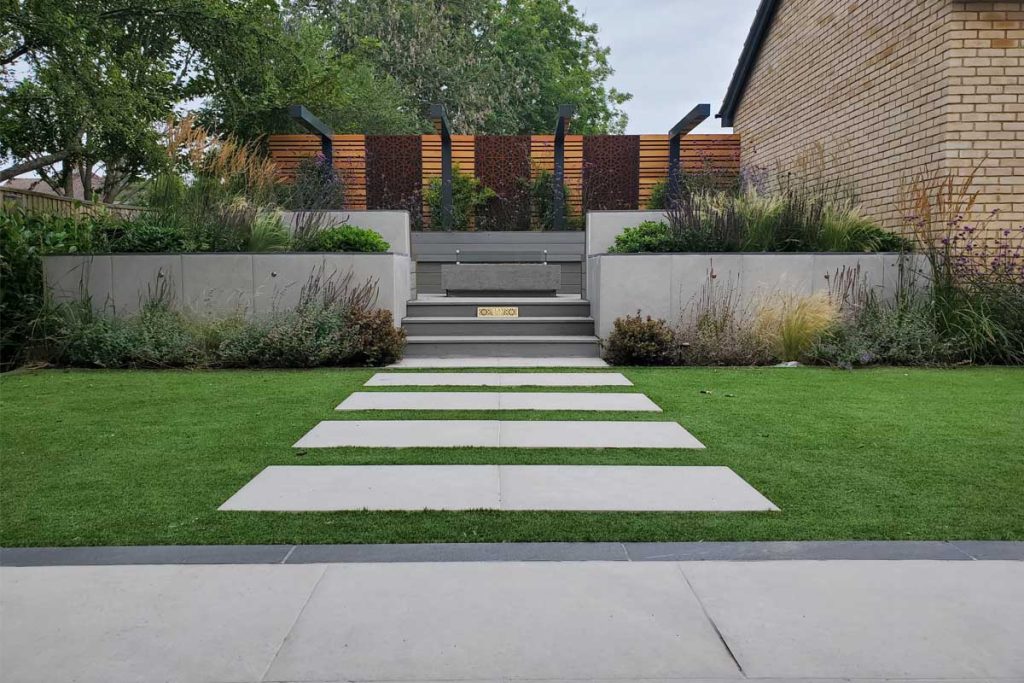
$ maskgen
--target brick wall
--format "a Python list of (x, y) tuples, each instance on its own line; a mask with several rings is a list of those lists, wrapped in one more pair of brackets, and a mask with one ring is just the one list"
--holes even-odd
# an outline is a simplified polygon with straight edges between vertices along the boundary
[[(741, 134), (743, 164), (768, 167), (797, 165), (802, 157), (818, 156), (827, 174), (853, 181), (859, 189), (863, 213), (894, 229), (900, 226), (898, 200), (901, 185), (919, 174), (966, 173), (987, 154), (977, 187), (982, 192), (977, 208), (986, 211), (1000, 207), (1000, 224), (1024, 219), (1024, 124), (1022, 58), (1024, 2), (1001, 3), (942, 0), (782, 0), (735, 117), (735, 130)], [(808, 154), (815, 145), (822, 153)]]

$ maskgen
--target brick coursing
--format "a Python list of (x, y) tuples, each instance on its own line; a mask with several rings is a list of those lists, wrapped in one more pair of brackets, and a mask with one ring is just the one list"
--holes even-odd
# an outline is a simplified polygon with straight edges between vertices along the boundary
[(895, 230), (901, 227), (898, 199), (901, 185), (920, 174), (966, 174), (984, 158), (975, 184), (978, 214), (999, 210), (990, 228), (1024, 224), (1024, 3), (939, 0), (782, 0), (735, 115), (734, 128), (741, 135), (743, 165), (768, 168), (797, 166), (804, 159), (817, 157), (826, 174), (856, 182), (864, 214)]

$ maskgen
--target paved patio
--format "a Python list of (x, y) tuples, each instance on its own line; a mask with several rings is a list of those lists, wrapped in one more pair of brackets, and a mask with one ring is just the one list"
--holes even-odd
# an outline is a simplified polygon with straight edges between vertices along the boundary
[(0, 652), (4, 679), (28, 683), (72, 680), (85, 682), (174, 681), (202, 682), (442, 680), (679, 680), (862, 681), (905, 680), (1018, 681), (1024, 678), (1024, 609), (1024, 561), (665, 562), (440, 563), (7, 567), (0, 569), (0, 599), (5, 625)]

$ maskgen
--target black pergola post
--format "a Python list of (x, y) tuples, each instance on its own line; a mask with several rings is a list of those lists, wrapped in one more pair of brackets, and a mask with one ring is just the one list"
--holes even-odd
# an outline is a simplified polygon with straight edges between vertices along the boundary
[(434, 120), (435, 126), (441, 137), (441, 198), (442, 228), (447, 231), (452, 229), (453, 218), (452, 163), (452, 144), (450, 127), (443, 104), (437, 103), (431, 105), (429, 117)]
[(710, 104), (698, 104), (669, 131), (669, 162), (666, 192), (666, 206), (677, 198), (681, 179), (680, 146), (681, 138), (691, 131), (710, 116)]
[(565, 230), (565, 225), (564, 159), (565, 153), (565, 139), (571, 119), (575, 112), (573, 105), (563, 104), (558, 107), (558, 117), (555, 130), (552, 211), (553, 211), (552, 226), (554, 230)]
[(290, 105), (288, 111), (290, 117), (311, 132), (320, 136), (322, 153), (333, 169), (333, 145), (332, 141), (333, 131), (310, 112), (303, 105)]

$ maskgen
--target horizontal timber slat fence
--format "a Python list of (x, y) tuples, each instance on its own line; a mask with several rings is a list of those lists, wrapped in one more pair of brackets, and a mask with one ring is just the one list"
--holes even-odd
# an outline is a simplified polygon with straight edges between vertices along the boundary
[(0, 187), (0, 204), (12, 203), (31, 213), (62, 216), (67, 218), (102, 213), (115, 214), (126, 219), (131, 219), (152, 210), (146, 207), (90, 202), (33, 191)]
[[(426, 196), (430, 183), (441, 176), (441, 135), (402, 136), (332, 135), (333, 165), (345, 181), (346, 209), (403, 209), (411, 212), (415, 224), (430, 224), (430, 209)], [(578, 218), (590, 210), (625, 210), (646, 208), (653, 189), (669, 175), (669, 134), (598, 136), (565, 135), (564, 180), (570, 214)], [(478, 229), (527, 229), (538, 224), (529, 207), (530, 182), (554, 170), (555, 135), (503, 136), (452, 135), (452, 164), (463, 174), (472, 175), (497, 193), (498, 200), (477, 214)], [(685, 174), (707, 173), (726, 179), (736, 178), (740, 169), (740, 137), (733, 134), (690, 134), (680, 138), (681, 171)], [(311, 134), (270, 135), (268, 146), (281, 178), (291, 180), (300, 161), (321, 151), (321, 137)]]

